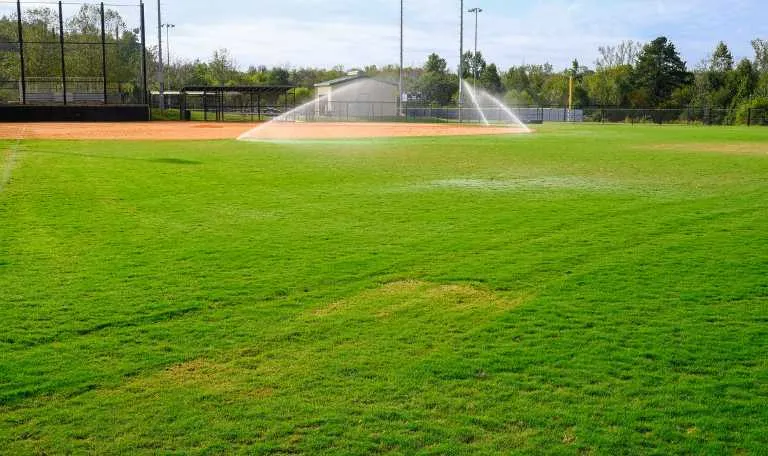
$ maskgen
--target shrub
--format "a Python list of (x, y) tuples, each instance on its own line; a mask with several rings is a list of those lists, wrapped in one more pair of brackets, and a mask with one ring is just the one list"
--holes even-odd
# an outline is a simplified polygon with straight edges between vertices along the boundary
[(747, 125), (749, 122), (754, 123), (760, 120), (765, 120), (768, 115), (768, 97), (757, 97), (750, 100), (745, 101), (738, 106), (735, 117), (735, 124), (740, 125)]

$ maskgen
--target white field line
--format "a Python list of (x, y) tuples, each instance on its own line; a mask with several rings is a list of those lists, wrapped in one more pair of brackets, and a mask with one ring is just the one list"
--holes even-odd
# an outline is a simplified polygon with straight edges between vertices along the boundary
[(4, 163), (2, 174), (0, 177), (0, 193), (2, 193), (11, 179), (13, 171), (20, 157), (20, 147), (22, 139), (24, 136), (24, 130), (20, 130), (15, 143), (5, 151), (7, 156)]

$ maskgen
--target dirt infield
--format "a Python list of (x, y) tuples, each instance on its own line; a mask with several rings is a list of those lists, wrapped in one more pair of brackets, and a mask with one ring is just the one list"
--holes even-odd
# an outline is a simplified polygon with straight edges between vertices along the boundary
[[(0, 124), (0, 138), (6, 139), (122, 140), (204, 140), (235, 139), (261, 124), (196, 122), (157, 122), (91, 123), (10, 123)], [(442, 124), (388, 123), (361, 123), (291, 123), (273, 124), (253, 135), (248, 139), (265, 140), (354, 139), (392, 137), (486, 135), (513, 134), (525, 132), (519, 128), (487, 127), (475, 125)]]

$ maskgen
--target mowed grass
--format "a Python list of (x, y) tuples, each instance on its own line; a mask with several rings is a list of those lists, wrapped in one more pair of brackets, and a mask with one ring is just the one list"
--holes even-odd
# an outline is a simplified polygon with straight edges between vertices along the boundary
[(762, 454), (768, 446), (768, 129), (635, 126), (544, 126), (531, 136), (300, 143), (3, 141), (0, 215), (0, 453), (251, 454), (495, 454), (499, 453), (600, 454)]

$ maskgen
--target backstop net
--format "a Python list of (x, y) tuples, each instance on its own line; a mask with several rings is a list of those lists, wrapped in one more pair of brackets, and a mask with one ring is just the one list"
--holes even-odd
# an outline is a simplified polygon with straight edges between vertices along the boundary
[(29, 104), (146, 104), (146, 58), (143, 27), (143, 6), (138, 4), (4, 1), (0, 0), (0, 105)]

